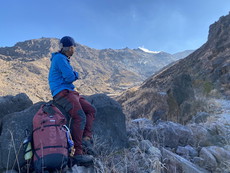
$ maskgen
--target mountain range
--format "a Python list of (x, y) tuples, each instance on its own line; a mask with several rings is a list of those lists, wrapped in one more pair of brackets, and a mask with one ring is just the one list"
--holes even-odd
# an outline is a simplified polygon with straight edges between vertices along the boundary
[[(163, 67), (178, 60), (190, 54), (192, 50), (171, 54), (164, 52), (155, 52), (149, 51), (143, 48), (131, 49), (127, 48), (114, 50), (115, 49), (106, 49), (98, 50), (77, 43), (76, 52), (71, 59), (71, 63), (75, 70), (79, 72), (81, 79), (75, 82), (75, 86), (79, 92), (85, 95), (89, 95), (97, 93), (118, 94), (128, 88), (139, 84)], [(34, 39), (16, 43), (13, 47), (0, 47), (0, 62), (1, 60), (0, 71), (1, 75), (0, 78), (1, 82), (0, 87), (1, 95), (15, 95), (19, 93), (27, 93), (30, 98), (35, 102), (40, 101), (47, 101), (51, 99), (50, 93), (47, 80), (48, 72), (50, 64), (50, 59), (51, 53), (59, 50), (59, 40), (55, 38), (42, 38), (38, 39)]]

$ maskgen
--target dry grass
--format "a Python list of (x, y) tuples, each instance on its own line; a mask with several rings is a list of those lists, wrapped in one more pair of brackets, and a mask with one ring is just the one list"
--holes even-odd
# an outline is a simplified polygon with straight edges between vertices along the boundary
[[(20, 151), (22, 147), (22, 142), (18, 150), (16, 148), (14, 136), (12, 132), (10, 131), (9, 131), (12, 143), (12, 147), (9, 148), (9, 151), (7, 161), (7, 169), (5, 170), (10, 170), (15, 168), (15, 167), (17, 168), (19, 173), (21, 173), (20, 169), (20, 165), (18, 156)], [(11, 148), (13, 148), (13, 150), (15, 158), (12, 168), (10, 168), (9, 164), (11, 163), (9, 163), (11, 152)]]
[(161, 171), (163, 166), (159, 158), (153, 155), (147, 153), (140, 148), (140, 142), (139, 142), (134, 146), (131, 147), (118, 150), (111, 150), (111, 147), (105, 143), (101, 143), (101, 140), (97, 138), (96, 140), (94, 137), (94, 142), (95, 148), (94, 148), (98, 153), (98, 155), (95, 160), (95, 164), (94, 168), (96, 173), (143, 173), (141, 172), (160, 173)]

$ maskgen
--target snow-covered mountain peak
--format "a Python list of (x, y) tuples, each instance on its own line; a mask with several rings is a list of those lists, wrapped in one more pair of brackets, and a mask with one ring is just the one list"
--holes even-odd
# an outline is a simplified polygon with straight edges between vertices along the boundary
[(147, 49), (143, 47), (138, 47), (139, 49), (145, 52), (150, 53), (157, 54), (161, 52), (162, 51), (152, 51)]

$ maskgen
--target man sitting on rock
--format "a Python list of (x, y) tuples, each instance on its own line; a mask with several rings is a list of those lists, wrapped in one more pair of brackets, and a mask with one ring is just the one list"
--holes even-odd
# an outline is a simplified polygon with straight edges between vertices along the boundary
[(49, 77), (48, 77), (50, 89), (54, 100), (56, 103), (64, 108), (66, 112), (68, 112), (72, 118), (71, 131), (74, 143), (75, 151), (74, 158), (74, 162), (78, 164), (93, 163), (93, 158), (90, 156), (83, 153), (83, 149), (82, 144), (90, 149), (90, 144), (92, 144), (92, 131), (91, 131), (94, 118), (95, 118), (95, 108), (87, 101), (74, 90), (75, 86), (73, 84), (79, 77), (78, 72), (74, 71), (70, 63), (70, 57), (74, 54), (76, 45), (74, 39), (68, 36), (65, 36), (60, 40), (61, 48), (60, 52), (52, 53), (50, 70), (49, 71)]

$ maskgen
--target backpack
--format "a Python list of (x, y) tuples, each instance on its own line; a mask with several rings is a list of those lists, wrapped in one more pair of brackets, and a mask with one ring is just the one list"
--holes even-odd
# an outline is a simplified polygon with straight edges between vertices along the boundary
[(33, 119), (33, 150), (34, 154), (33, 159), (33, 165), (36, 172), (42, 172), (45, 170), (59, 170), (63, 168), (67, 165), (68, 161), (68, 154), (69, 156), (68, 145), (67, 132), (65, 127), (66, 119), (59, 109), (52, 104), (43, 104), (35, 115)]

